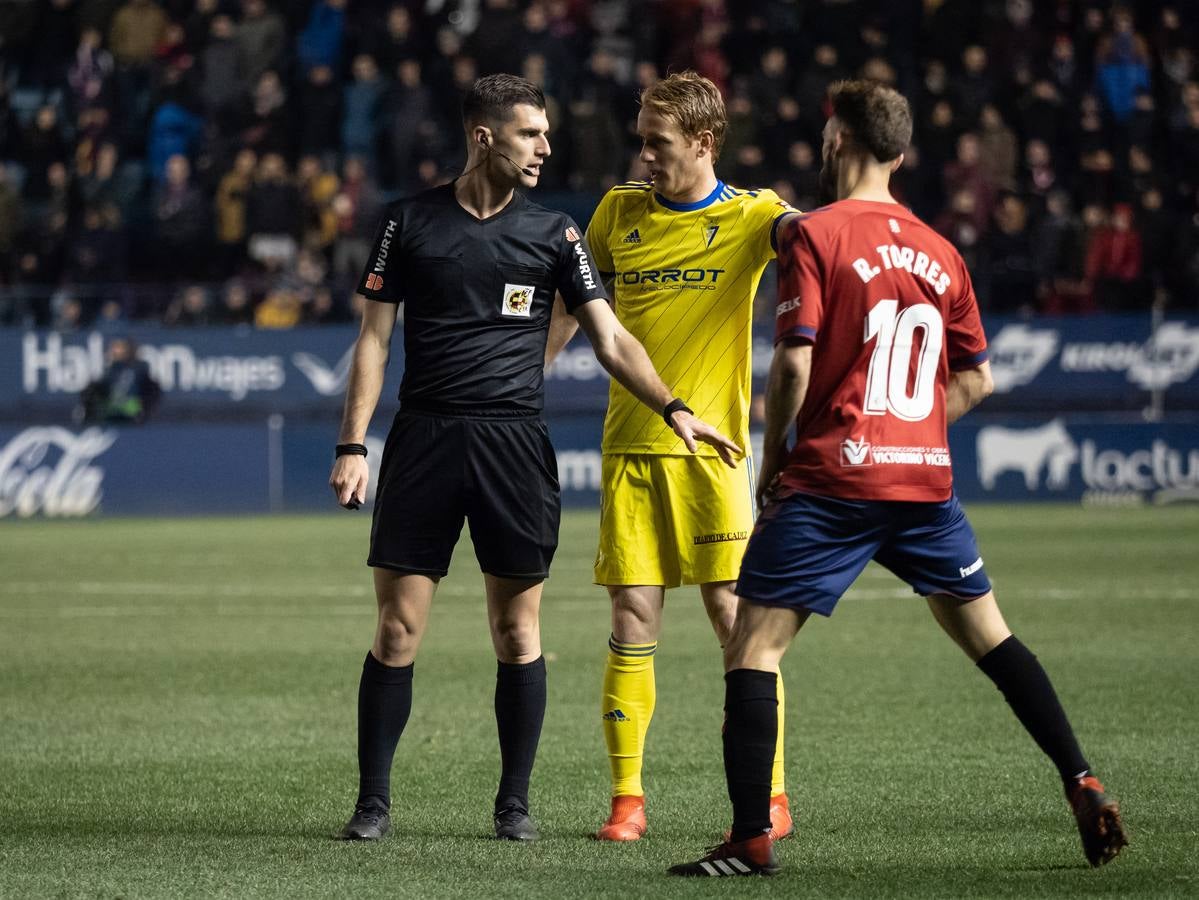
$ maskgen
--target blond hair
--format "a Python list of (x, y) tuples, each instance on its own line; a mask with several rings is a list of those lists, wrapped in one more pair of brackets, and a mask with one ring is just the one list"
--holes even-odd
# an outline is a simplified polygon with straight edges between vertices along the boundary
[(643, 90), (640, 99), (643, 107), (647, 107), (676, 124), (685, 135), (694, 138), (704, 131), (709, 131), (713, 134), (712, 160), (717, 160), (724, 140), (727, 123), (727, 113), (720, 91), (711, 80), (689, 70), (673, 74)]

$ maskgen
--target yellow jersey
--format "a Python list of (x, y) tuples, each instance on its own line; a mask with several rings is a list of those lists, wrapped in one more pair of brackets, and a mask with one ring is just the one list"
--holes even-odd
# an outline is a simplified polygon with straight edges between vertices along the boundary
[[(658, 196), (649, 182), (630, 182), (613, 188), (603, 197), (587, 228), (587, 241), (601, 275), (614, 281), (613, 299), (617, 318), (644, 346), (662, 379), (697, 415), (748, 449), (751, 389), (752, 303), (764, 268), (775, 255), (774, 238), (779, 218), (795, 210), (771, 190), (742, 191), (720, 182), (706, 199), (684, 205)], [(686, 454), (686, 447), (662, 419), (613, 379), (601, 448), (604, 454)], [(700, 454), (717, 455), (711, 447), (700, 443)]]

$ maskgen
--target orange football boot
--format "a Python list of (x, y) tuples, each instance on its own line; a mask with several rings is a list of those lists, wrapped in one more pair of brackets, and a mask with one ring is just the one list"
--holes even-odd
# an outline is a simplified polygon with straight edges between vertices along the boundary
[(604, 824), (595, 835), (596, 840), (607, 841), (637, 841), (645, 834), (647, 827), (644, 796), (630, 795), (620, 795), (612, 798), (610, 815)]

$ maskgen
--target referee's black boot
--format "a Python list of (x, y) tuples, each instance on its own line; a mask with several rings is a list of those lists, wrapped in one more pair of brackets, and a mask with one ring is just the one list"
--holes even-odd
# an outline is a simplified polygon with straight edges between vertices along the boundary
[(339, 839), (350, 841), (375, 841), (383, 838), (390, 831), (390, 821), (388, 812), (380, 810), (376, 807), (358, 807), (351, 818), (343, 828), (338, 835)]
[(497, 839), (501, 840), (522, 841), (535, 841), (539, 839), (539, 833), (527, 810), (519, 806), (508, 805), (496, 810), (494, 817), (495, 834)]

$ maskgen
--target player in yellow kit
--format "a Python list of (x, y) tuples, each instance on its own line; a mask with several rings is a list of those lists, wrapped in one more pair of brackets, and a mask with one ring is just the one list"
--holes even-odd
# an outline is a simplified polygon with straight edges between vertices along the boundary
[[(596, 263), (609, 286), (619, 321), (644, 344), (660, 374), (694, 410), (747, 449), (751, 385), (752, 303), (763, 269), (774, 255), (774, 237), (782, 219), (796, 211), (771, 191), (738, 190), (718, 180), (714, 170), (726, 127), (725, 107), (717, 87), (707, 79), (687, 71), (672, 75), (642, 92), (638, 128), (651, 181), (617, 185), (601, 200), (586, 233)], [(638, 840), (647, 829), (641, 772), (645, 737), (655, 705), (654, 660), (666, 588), (699, 584), (706, 612), (722, 646), (728, 636), (736, 613), (734, 582), (754, 519), (754, 474), (749, 454), (734, 471), (705, 449), (691, 458), (663, 420), (613, 382), (603, 435), (601, 528), (594, 580), (608, 587), (613, 612), (601, 710), (613, 781), (611, 814), (595, 836), (602, 840)], [(776, 837), (793, 831), (783, 784), (782, 730), (780, 726), (772, 789), (772, 825)]]

